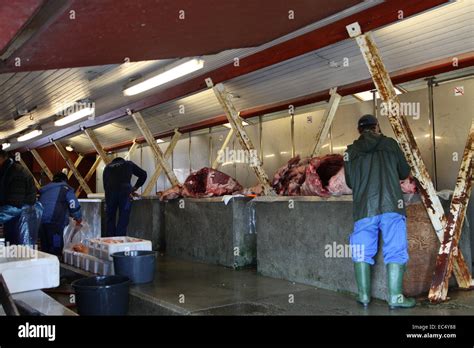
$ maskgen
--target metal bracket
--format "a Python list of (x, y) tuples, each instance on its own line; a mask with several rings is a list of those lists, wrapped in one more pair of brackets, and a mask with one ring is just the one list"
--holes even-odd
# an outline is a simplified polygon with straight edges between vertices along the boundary
[(214, 87), (214, 84), (211, 78), (209, 77), (205, 79), (205, 82), (208, 88), (210, 88)]
[(361, 28), (358, 22), (355, 22), (351, 24), (346, 26), (346, 28), (350, 37), (353, 38), (358, 36), (362, 34)]

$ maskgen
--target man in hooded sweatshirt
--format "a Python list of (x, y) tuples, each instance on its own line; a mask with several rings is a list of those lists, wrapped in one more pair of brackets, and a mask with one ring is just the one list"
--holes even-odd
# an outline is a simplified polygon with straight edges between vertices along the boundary
[(355, 267), (355, 273), (358, 289), (358, 302), (365, 307), (371, 302), (371, 270), (378, 247), (379, 229), (383, 239), (383, 255), (387, 271), (388, 304), (390, 308), (409, 308), (416, 305), (415, 299), (404, 297), (402, 289), (403, 277), (408, 259), (408, 248), (406, 228), (406, 216), (402, 193), (399, 181), (407, 178), (410, 173), (410, 168), (398, 144), (394, 139), (384, 136), (381, 132), (377, 119), (372, 115), (363, 115), (358, 122), (358, 129), (360, 136), (353, 144), (348, 146), (345, 156), (344, 166), (346, 183), (353, 190), (353, 206), (354, 230), (350, 237), (351, 250), (361, 251), (352, 255)]

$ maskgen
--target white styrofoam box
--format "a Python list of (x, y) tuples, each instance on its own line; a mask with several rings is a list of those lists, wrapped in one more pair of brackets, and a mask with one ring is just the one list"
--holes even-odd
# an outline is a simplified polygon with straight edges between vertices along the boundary
[[(90, 239), (86, 240), (86, 244), (89, 249), (89, 254), (101, 259), (105, 260), (112, 261), (113, 259), (111, 255), (116, 252), (120, 252), (136, 250), (152, 251), (152, 245), (151, 241), (132, 237), (104, 237), (102, 238), (98, 238)], [(106, 242), (112, 240), (121, 242), (119, 243), (114, 243)]]
[(59, 286), (60, 277), (59, 276), (60, 266), (58, 258), (56, 256), (42, 252), (27, 246), (19, 245), (12, 245), (8, 246), (0, 246), (0, 272), (4, 278), (10, 293), (14, 293), (55, 287)]
[(65, 263), (84, 270), (95, 274), (104, 275), (114, 275), (113, 263), (112, 261), (104, 260), (98, 258), (92, 255), (87, 254), (74, 251), (72, 250), (66, 249), (63, 251), (64, 259)]

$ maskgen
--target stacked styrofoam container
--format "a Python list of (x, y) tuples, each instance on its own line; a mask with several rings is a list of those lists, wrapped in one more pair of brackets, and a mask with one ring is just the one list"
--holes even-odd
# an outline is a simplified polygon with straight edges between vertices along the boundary
[(112, 254), (116, 252), (139, 250), (152, 250), (152, 245), (151, 241), (130, 237), (108, 237), (104, 238), (86, 239), (85, 244), (88, 248), (88, 254), (78, 252), (71, 250), (64, 250), (64, 262), (73, 266), (95, 274), (104, 275), (112, 275), (114, 274)]
[(132, 251), (139, 250), (148, 251), (152, 250), (152, 245), (151, 241), (130, 237), (107, 237), (105, 238), (96, 238), (87, 240), (87, 244), (86, 244), (89, 249), (89, 254), (101, 259), (106, 260), (113, 261), (111, 254), (118, 252)]

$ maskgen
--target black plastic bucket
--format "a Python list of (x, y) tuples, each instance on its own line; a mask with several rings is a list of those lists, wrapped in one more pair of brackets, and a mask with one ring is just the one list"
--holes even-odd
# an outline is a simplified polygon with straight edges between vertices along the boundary
[(147, 283), (153, 281), (156, 261), (156, 252), (152, 251), (126, 251), (124, 252), (117, 252), (112, 255), (114, 263), (114, 271), (116, 275), (126, 276), (135, 284)]
[(97, 276), (80, 279), (73, 282), (72, 286), (75, 292), (77, 308), (80, 315), (125, 315), (128, 313), (129, 297), (129, 287), (130, 281), (127, 277), (114, 275), (115, 276)]

